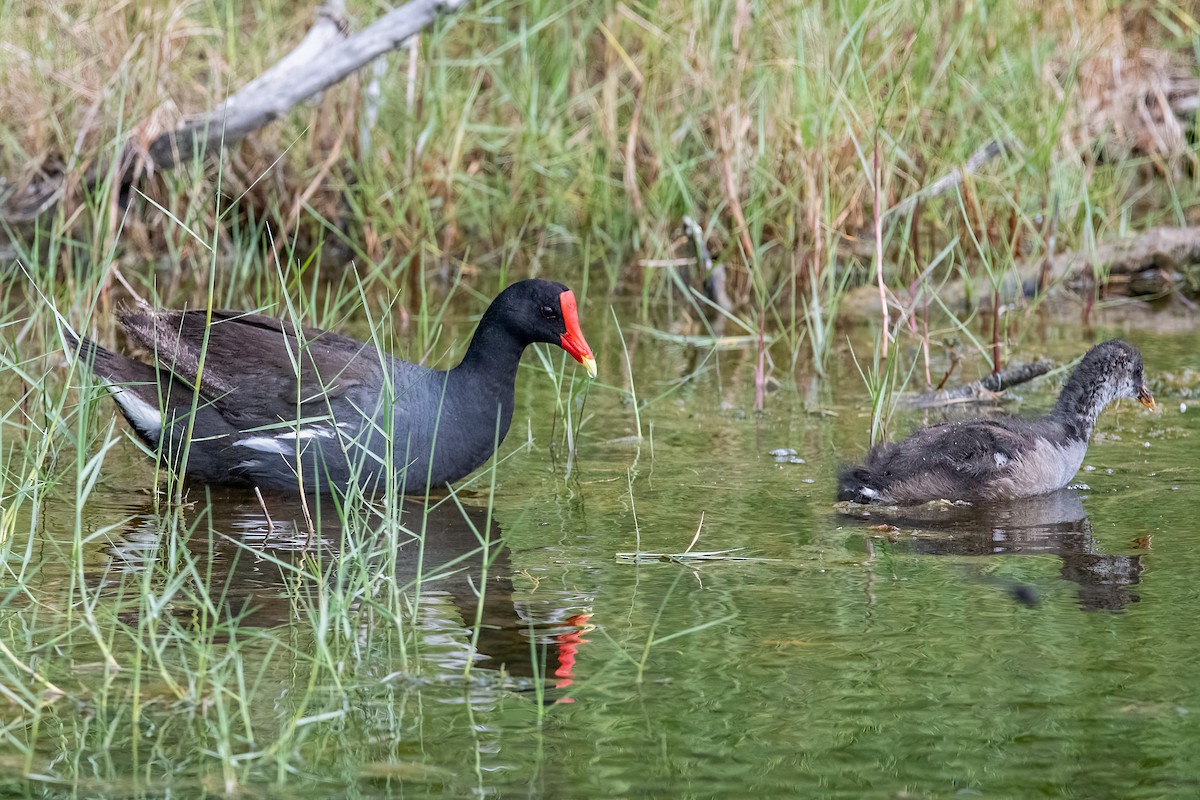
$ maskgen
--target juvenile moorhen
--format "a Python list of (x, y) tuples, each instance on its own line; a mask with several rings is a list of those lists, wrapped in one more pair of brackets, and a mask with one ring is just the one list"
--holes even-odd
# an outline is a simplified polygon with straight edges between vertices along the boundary
[(862, 503), (913, 505), (940, 499), (974, 502), (1016, 499), (1065, 488), (1081, 466), (1097, 416), (1113, 399), (1130, 398), (1153, 410), (1154, 400), (1144, 383), (1142, 358), (1136, 348), (1120, 340), (1110, 340), (1089, 349), (1067, 382), (1051, 412), (1041, 419), (1031, 420), (1009, 417), (948, 423), (920, 429), (901, 442), (874, 446), (862, 465), (845, 468), (839, 476), (838, 500)]
[(534, 341), (558, 344), (595, 376), (595, 359), (580, 329), (575, 296), (565, 285), (541, 280), (524, 280), (508, 287), (489, 305), (459, 366), (444, 372), (382, 355), (376, 347), (345, 336), (251, 313), (215, 310), (206, 331), (205, 312), (133, 308), (119, 314), (126, 335), (153, 355), (153, 365), (134, 360), (67, 333), (70, 346), (107, 387), (136, 434), (162, 457), (171, 469), (199, 482), (290, 491), (382, 487), (390, 472), (397, 492), (416, 495), (462, 478), (484, 463), (505, 437), (513, 414), (515, 377), (523, 350)]

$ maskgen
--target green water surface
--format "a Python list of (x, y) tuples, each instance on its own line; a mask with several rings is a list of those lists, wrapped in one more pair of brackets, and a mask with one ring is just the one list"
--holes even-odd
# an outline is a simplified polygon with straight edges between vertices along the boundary
[[(322, 617), (331, 587), (358, 580), (336, 570), (345, 532), (325, 513), (314, 535), (292, 524), (304, 511), (286, 498), (265, 498), (277, 528), (270, 530), (256, 497), (227, 492), (199, 495), (180, 513), (186, 535), (162, 536), (164, 510), (152, 503), (153, 470), (131, 442), (122, 440), (106, 458), (99, 486), (80, 510), (66, 485), (16, 527), (1, 551), (10, 583), (26, 588), (1, 595), (0, 795), (26, 797), (294, 796), (335, 797), (1194, 797), (1200, 794), (1200, 608), (1198, 534), (1200, 399), (1160, 376), (1200, 367), (1200, 336), (1058, 330), (1026, 341), (1019, 354), (1071, 359), (1102, 335), (1124, 335), (1142, 348), (1160, 414), (1126, 403), (1106, 411), (1079, 478), (1088, 488), (1006, 509), (935, 512), (920, 518), (847, 515), (833, 506), (836, 468), (865, 450), (869, 400), (846, 348), (836, 350), (827, 379), (777, 366), (763, 413), (754, 412), (753, 349), (694, 349), (626, 326), (631, 371), (607, 309), (587, 307), (584, 329), (598, 355), (600, 379), (570, 410), (577, 451), (568, 454), (557, 386), (528, 354), (503, 460), (462, 495), (430, 512), (422, 575), (462, 558), (413, 595), (403, 627), (371, 607), (417, 576), (417, 547), (376, 555), (384, 565), (352, 613)], [(682, 553), (700, 527), (694, 551), (737, 550), (752, 560), (633, 562), (619, 553)], [(1010, 410), (1035, 414), (1053, 403), (1057, 377), (1017, 389)], [(489, 493), (492, 524), (487, 573), (479, 575), (476, 531), (487, 531)], [(947, 417), (935, 412), (899, 412), (893, 432)], [(169, 581), (186, 554), (208, 569)], [(308, 565), (319, 580), (302, 580), (280, 564)], [(804, 463), (780, 463), (769, 451), (790, 447)]]

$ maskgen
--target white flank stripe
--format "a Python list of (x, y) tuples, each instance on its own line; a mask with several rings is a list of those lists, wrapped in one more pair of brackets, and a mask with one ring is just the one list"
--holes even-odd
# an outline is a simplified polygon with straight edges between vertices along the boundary
[(274, 438), (281, 440), (306, 440), (314, 437), (331, 438), (335, 435), (332, 429), (323, 427), (312, 427), (302, 429), (298, 431), (290, 431), (276, 435)]
[(159, 409), (141, 398), (131, 390), (115, 384), (107, 383), (105, 388), (110, 392), (116, 402), (121, 406), (127, 417), (140, 431), (149, 436), (156, 436), (162, 431), (163, 419)]
[(335, 435), (332, 429), (325, 427), (312, 427), (289, 431), (272, 436), (255, 436), (236, 442), (240, 446), (265, 453), (294, 454), (296, 449), (296, 443), (319, 437), (324, 438), (331, 438)]
[(236, 442), (239, 446), (262, 452), (285, 454), (294, 452), (295, 446), (273, 437), (252, 437)]

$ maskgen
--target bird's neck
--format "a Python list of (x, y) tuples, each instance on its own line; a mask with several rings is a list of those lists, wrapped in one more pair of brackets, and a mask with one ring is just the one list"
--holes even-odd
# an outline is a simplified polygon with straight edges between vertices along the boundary
[(447, 376), (447, 399), (460, 400), (481, 416), (475, 422), (486, 429), (485, 433), (489, 440), (495, 435), (498, 415), (500, 440), (506, 433), (512, 416), (516, 375), (525, 344), (512, 335), (504, 326), (495, 324), (485, 313), (462, 360)]
[(510, 392), (515, 380), (516, 373), (525, 344), (494, 317), (493, 309), (489, 308), (485, 313), (460, 364), (451, 371), (452, 376), (456, 374), (460, 377), (472, 376), (509, 387)]
[(1064, 387), (1051, 414), (1067, 428), (1068, 435), (1074, 439), (1089, 440), (1099, 415), (1103, 410), (1115, 397), (1115, 389), (1109, 381), (1094, 382), (1083, 368), (1077, 368)]

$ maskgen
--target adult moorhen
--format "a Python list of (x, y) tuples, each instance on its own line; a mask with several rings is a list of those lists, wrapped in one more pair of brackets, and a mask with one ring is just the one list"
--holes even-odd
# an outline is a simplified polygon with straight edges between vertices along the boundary
[(1154, 399), (1144, 384), (1142, 359), (1136, 348), (1120, 340), (1109, 340), (1089, 349), (1065, 385), (1052, 411), (1041, 419), (1031, 420), (1009, 417), (948, 423), (920, 429), (899, 443), (878, 445), (869, 452), (863, 465), (845, 468), (839, 476), (838, 500), (862, 503), (913, 505), (939, 499), (975, 502), (1013, 499), (1041, 494), (1066, 487), (1081, 466), (1097, 416), (1114, 398), (1136, 399), (1148, 408), (1154, 409)]
[(159, 452), (170, 468), (200, 482), (289, 491), (382, 487), (391, 475), (397, 493), (416, 494), (458, 480), (482, 465), (506, 436), (513, 412), (515, 377), (523, 350), (534, 341), (558, 344), (595, 376), (595, 359), (580, 329), (575, 296), (564, 284), (540, 280), (524, 280), (508, 287), (489, 305), (459, 366), (443, 372), (395, 359), (353, 338), (264, 316), (232, 311), (214, 311), (208, 327), (204, 310), (179, 311), (142, 308), (123, 310), (119, 319), (128, 336), (153, 355), (153, 365), (134, 360), (67, 333), (69, 345), (106, 385), (138, 437)]

